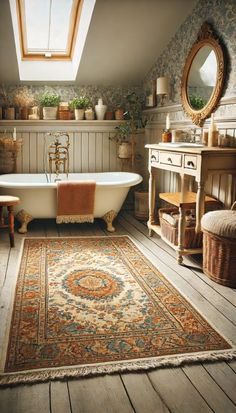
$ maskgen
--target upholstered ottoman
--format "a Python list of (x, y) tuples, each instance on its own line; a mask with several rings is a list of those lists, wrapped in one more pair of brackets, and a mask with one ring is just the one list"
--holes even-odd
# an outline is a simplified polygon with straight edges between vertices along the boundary
[(236, 210), (230, 209), (232, 210), (225, 210), (208, 212), (203, 216), (201, 221), (203, 233), (203, 272), (216, 282), (231, 287), (236, 287)]

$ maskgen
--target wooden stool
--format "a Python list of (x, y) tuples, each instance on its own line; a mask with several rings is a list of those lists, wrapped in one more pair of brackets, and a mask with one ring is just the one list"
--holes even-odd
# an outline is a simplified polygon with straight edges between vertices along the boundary
[[(177, 260), (180, 265), (183, 261), (183, 255), (198, 254), (202, 252), (202, 248), (185, 248), (185, 224), (186, 210), (196, 208), (196, 203), (197, 195), (196, 193), (187, 191), (184, 195), (180, 192), (170, 193), (159, 193), (159, 197), (169, 203), (176, 206), (179, 210), (178, 231), (178, 246), (172, 246), (177, 252)], [(209, 196), (205, 195), (205, 205), (215, 205), (219, 204), (219, 201)], [(165, 239), (166, 243), (168, 241)]]
[[(9, 228), (9, 232), (10, 244), (11, 247), (14, 247), (14, 223), (13, 206), (19, 203), (20, 199), (18, 197), (5, 195), (0, 195), (0, 228)], [(8, 213), (8, 224), (4, 223), (3, 211), (3, 207), (7, 207)]]

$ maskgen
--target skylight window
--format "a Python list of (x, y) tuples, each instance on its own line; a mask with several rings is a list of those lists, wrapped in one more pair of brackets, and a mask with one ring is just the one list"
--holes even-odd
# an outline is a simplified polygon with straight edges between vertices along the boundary
[(12, 26), (14, 34), (20, 81), (75, 81), (77, 76), (82, 55), (92, 16), (96, 0), (9, 0), (12, 20)]
[(63, 59), (71, 59), (78, 26), (78, 22), (81, 10), (82, 0), (17, 0), (20, 31), (20, 39), (23, 59), (46, 59), (50, 58)]

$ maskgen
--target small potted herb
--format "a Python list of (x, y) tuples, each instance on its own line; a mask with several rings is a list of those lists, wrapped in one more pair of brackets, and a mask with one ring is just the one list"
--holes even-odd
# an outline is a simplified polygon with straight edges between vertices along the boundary
[(127, 159), (131, 158), (132, 154), (132, 145), (129, 139), (132, 131), (130, 122), (125, 122), (115, 127), (116, 131), (115, 135), (110, 139), (114, 141), (115, 141), (117, 145), (117, 151), (118, 157), (123, 159)]
[(91, 106), (91, 102), (89, 97), (85, 96), (83, 96), (77, 97), (79, 96), (75, 97), (70, 101), (70, 108), (74, 110), (75, 118), (77, 120), (82, 120), (84, 119), (85, 109), (86, 109)]
[(39, 99), (40, 104), (43, 108), (43, 119), (48, 119), (46, 120), (53, 119), (57, 119), (57, 116), (58, 106), (60, 102), (60, 96), (57, 94), (55, 93), (45, 92)]

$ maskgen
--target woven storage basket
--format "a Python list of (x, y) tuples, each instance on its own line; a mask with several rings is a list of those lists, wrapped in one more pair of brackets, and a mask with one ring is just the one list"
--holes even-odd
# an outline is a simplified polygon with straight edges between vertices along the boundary
[(208, 275), (212, 280), (218, 283), (226, 286), (236, 288), (236, 239), (231, 239), (224, 237), (216, 235), (208, 231), (203, 230), (203, 269), (204, 273)]
[[(174, 245), (178, 246), (178, 227), (172, 225), (164, 219), (163, 220), (163, 215), (164, 213), (171, 214), (169, 213), (174, 213), (178, 214), (178, 208), (162, 208), (160, 209), (159, 210), (159, 215), (161, 230), (162, 235), (169, 241)], [(195, 225), (191, 226), (189, 226), (185, 228), (185, 235), (184, 248), (188, 249), (191, 248), (201, 248), (202, 244), (202, 233), (196, 233), (195, 230)]]
[[(220, 217), (219, 213), (214, 215), (214, 219), (212, 220), (213, 214), (210, 221), (207, 214), (202, 218), (203, 238), (203, 272), (213, 280), (218, 283), (226, 286), (236, 288), (236, 242), (235, 231), (236, 209), (236, 202), (233, 203), (231, 210), (222, 211), (224, 215)], [(217, 223), (217, 227), (216, 229), (215, 223)]]
[(13, 173), (17, 172), (16, 171), (16, 159), (21, 149), (22, 141), (21, 139), (16, 140), (18, 141), (13, 141), (12, 138), (0, 138), (0, 174)]

